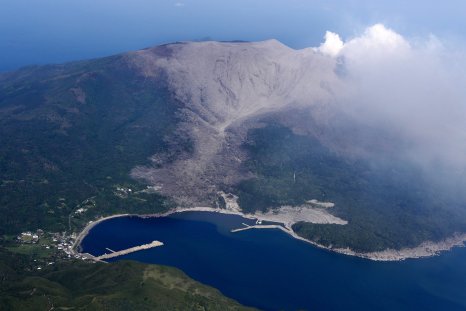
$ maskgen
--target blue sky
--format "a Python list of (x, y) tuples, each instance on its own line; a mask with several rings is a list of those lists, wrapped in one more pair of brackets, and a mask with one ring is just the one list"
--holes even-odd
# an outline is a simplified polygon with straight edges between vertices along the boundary
[(51, 63), (103, 56), (172, 41), (209, 39), (220, 40), (244, 40), (253, 41), (275, 38), (294, 48), (317, 46), (321, 41), (326, 30), (334, 31), (346, 38), (356, 35), (369, 25), (380, 22), (407, 36), (426, 36), (431, 33), (441, 36), (464, 40), (466, 36), (466, 2), (461, 0), (432, 1), (370, 0), (327, 1), (321, 0), (183, 0), (30, 0), (0, 0), (0, 71), (12, 70), (25, 65)]

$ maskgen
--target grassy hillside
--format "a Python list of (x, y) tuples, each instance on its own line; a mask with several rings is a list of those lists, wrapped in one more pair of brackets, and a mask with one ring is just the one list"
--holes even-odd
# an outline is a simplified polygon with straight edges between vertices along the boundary
[(21, 256), (13, 257), (1, 250), (0, 271), (0, 302), (1, 310), (49, 310), (53, 308), (58, 310), (185, 310), (253, 310), (244, 307), (234, 301), (223, 296), (219, 291), (194, 281), (177, 269), (161, 266), (147, 265), (129, 261), (121, 261), (113, 264), (76, 262), (56, 265), (40, 273), (21, 273)]

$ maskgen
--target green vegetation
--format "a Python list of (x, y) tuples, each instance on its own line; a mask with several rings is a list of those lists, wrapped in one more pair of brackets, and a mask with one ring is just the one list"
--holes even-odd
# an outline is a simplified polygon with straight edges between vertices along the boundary
[[(60, 236), (70, 250), (72, 243), (72, 232), (77, 232), (91, 219), (119, 213), (154, 213), (168, 210), (173, 203), (130, 177), (130, 171), (139, 165), (147, 165), (154, 154), (162, 155), (165, 161), (193, 151), (192, 142), (178, 131), (180, 106), (168, 89), (162, 71), (147, 78), (132, 64), (128, 54), (95, 60), (50, 66), (30, 67), (0, 76), (0, 303), (2, 310), (46, 310), (53, 309), (102, 310), (239, 310), (243, 308), (217, 291), (192, 280), (176, 269), (126, 262), (99, 264), (73, 261), (71, 250), (66, 254), (52, 247), (53, 232), (68, 232)], [(358, 251), (371, 251), (417, 245), (426, 240), (439, 240), (457, 231), (466, 231), (466, 216), (463, 208), (466, 197), (461, 186), (441, 187), (424, 176), (422, 171), (412, 164), (382, 159), (375, 161), (360, 161), (337, 154), (312, 137), (296, 135), (288, 128), (276, 124), (250, 130), (245, 148), (250, 156), (245, 166), (258, 177), (239, 183), (232, 192), (239, 195), (239, 204), (247, 212), (288, 204), (299, 205), (310, 199), (335, 202), (336, 206), (330, 212), (350, 222), (345, 226), (296, 223), (293, 229), (302, 236), (327, 246), (348, 247)], [(38, 230), (46, 234), (36, 241), (25, 237), (21, 244), (16, 240), (16, 233)]]
[[(130, 177), (130, 171), (138, 165), (147, 164), (148, 158), (154, 154), (169, 150), (171, 154), (192, 149), (191, 143), (180, 136), (175, 147), (168, 148), (167, 136), (176, 137), (173, 133), (177, 126), (177, 102), (170, 97), (162, 80), (144, 77), (131, 64), (125, 56), (116, 56), (103, 59), (52, 66), (31, 67), (0, 76), (0, 190), (0, 310), (93, 310), (244, 310), (239, 304), (223, 296), (218, 291), (193, 281), (177, 269), (126, 262), (99, 264), (70, 260), (49, 241), (52, 232), (78, 232), (89, 220), (118, 213), (155, 213), (170, 209), (172, 202), (153, 192), (147, 191), (146, 186)], [(35, 243), (25, 240), (21, 244), (16, 241), (16, 234), (25, 231), (34, 231), (40, 228), (47, 233)]]
[(269, 126), (251, 131), (248, 138), (249, 143), (245, 146), (251, 157), (247, 164), (249, 169), (256, 174), (257, 178), (241, 182), (237, 187), (240, 205), (247, 211), (261, 210), (286, 204), (299, 205), (310, 199), (335, 202), (336, 206), (330, 212), (350, 222), (348, 225), (318, 225), (307, 223), (298, 223), (292, 228), (300, 235), (327, 246), (348, 247), (360, 251), (374, 251), (389, 248), (398, 248), (417, 245), (426, 240), (438, 240), (457, 232), (466, 232), (466, 215), (457, 207), (466, 202), (465, 198), (430, 183), (416, 167), (405, 163), (372, 163), (346, 159), (331, 151), (317, 140), (306, 136), (297, 135), (287, 128), (276, 125)]
[(241, 306), (236, 302), (223, 296), (219, 291), (194, 281), (177, 269), (160, 266), (149, 265), (128, 261), (121, 261), (113, 264), (97, 263), (71, 262), (53, 266), (39, 273), (21, 273), (24, 259), (19, 255), (12, 255), (0, 249), (0, 305), (2, 310), (49, 310), (53, 308), (59, 310), (220, 310), (253, 310)]
[[(147, 164), (149, 156), (169, 149), (165, 138), (177, 128), (176, 103), (170, 96), (162, 82), (156, 79), (148, 79), (138, 73), (123, 55), (96, 60), (53, 66), (31, 67), (0, 76), (0, 193), (0, 310), (78, 310), (244, 310), (239, 304), (223, 296), (216, 290), (195, 282), (176, 269), (129, 262), (119, 262), (111, 264), (93, 263), (72, 260), (56, 248), (56, 243), (50, 241), (53, 232), (78, 232), (89, 220), (118, 213), (152, 213), (164, 211), (172, 207), (170, 201), (153, 192), (147, 191), (146, 186), (128, 176), (136, 165)], [(15, 235), (24, 231), (34, 231), (40, 228), (46, 232), (37, 242), (28, 241), (28, 236), (19, 244)], [(175, 149), (169, 148), (172, 153), (191, 149), (190, 142), (180, 138)]]
[[(156, 194), (139, 193), (124, 199), (114, 195), (116, 185), (124, 185), (137, 191), (146, 187), (129, 177), (129, 172), (137, 165), (146, 164), (150, 156), (167, 149), (166, 136), (174, 131), (178, 120), (175, 115), (176, 103), (166, 90), (164, 83), (156, 79), (147, 79), (135, 70), (124, 56), (115, 56), (97, 60), (52, 66), (31, 67), (12, 73), (0, 75), (0, 161), (0, 234), (13, 233), (40, 228), (45, 230), (62, 231), (69, 229), (69, 217), (87, 198), (93, 198), (97, 207), (80, 215), (80, 219), (89, 220), (98, 216), (119, 213), (152, 213), (166, 210), (170, 203), (164, 198)], [(190, 143), (181, 139), (178, 148), (190, 148)]]
[(47, 258), (51, 257), (54, 253), (54, 250), (44, 248), (44, 244), (17, 244), (17, 245), (10, 247), (7, 248), (9, 251), (20, 254), (28, 255), (34, 258)]

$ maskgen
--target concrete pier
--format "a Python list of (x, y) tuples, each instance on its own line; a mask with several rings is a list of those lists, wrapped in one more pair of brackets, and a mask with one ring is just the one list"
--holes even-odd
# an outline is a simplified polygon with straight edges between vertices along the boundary
[(103, 260), (112, 258), (128, 254), (130, 253), (148, 249), (156, 247), (162, 246), (165, 244), (162, 242), (158, 241), (154, 241), (150, 243), (138, 246), (118, 251), (115, 251), (111, 253), (98, 256), (94, 257), (95, 260)]
[(251, 226), (247, 226), (243, 228), (240, 228), (231, 230), (231, 232), (238, 232), (247, 230), (252, 229), (279, 229), (284, 231), (288, 231), (287, 229), (282, 226), (278, 225), (253, 225)]

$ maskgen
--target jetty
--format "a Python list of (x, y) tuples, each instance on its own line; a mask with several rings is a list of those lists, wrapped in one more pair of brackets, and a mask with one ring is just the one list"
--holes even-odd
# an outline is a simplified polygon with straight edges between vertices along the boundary
[(238, 232), (253, 229), (279, 229), (284, 231), (288, 231), (287, 229), (280, 225), (250, 225), (252, 226), (246, 225), (245, 227), (231, 230), (231, 232)]
[(95, 256), (94, 259), (99, 261), (116, 257), (124, 255), (142, 250), (144, 250), (161, 246), (165, 245), (163, 244), (165, 243), (158, 241), (153, 241), (151, 243), (133, 247), (126, 249), (118, 251), (112, 251), (111, 253), (100, 255), (102, 256)]

